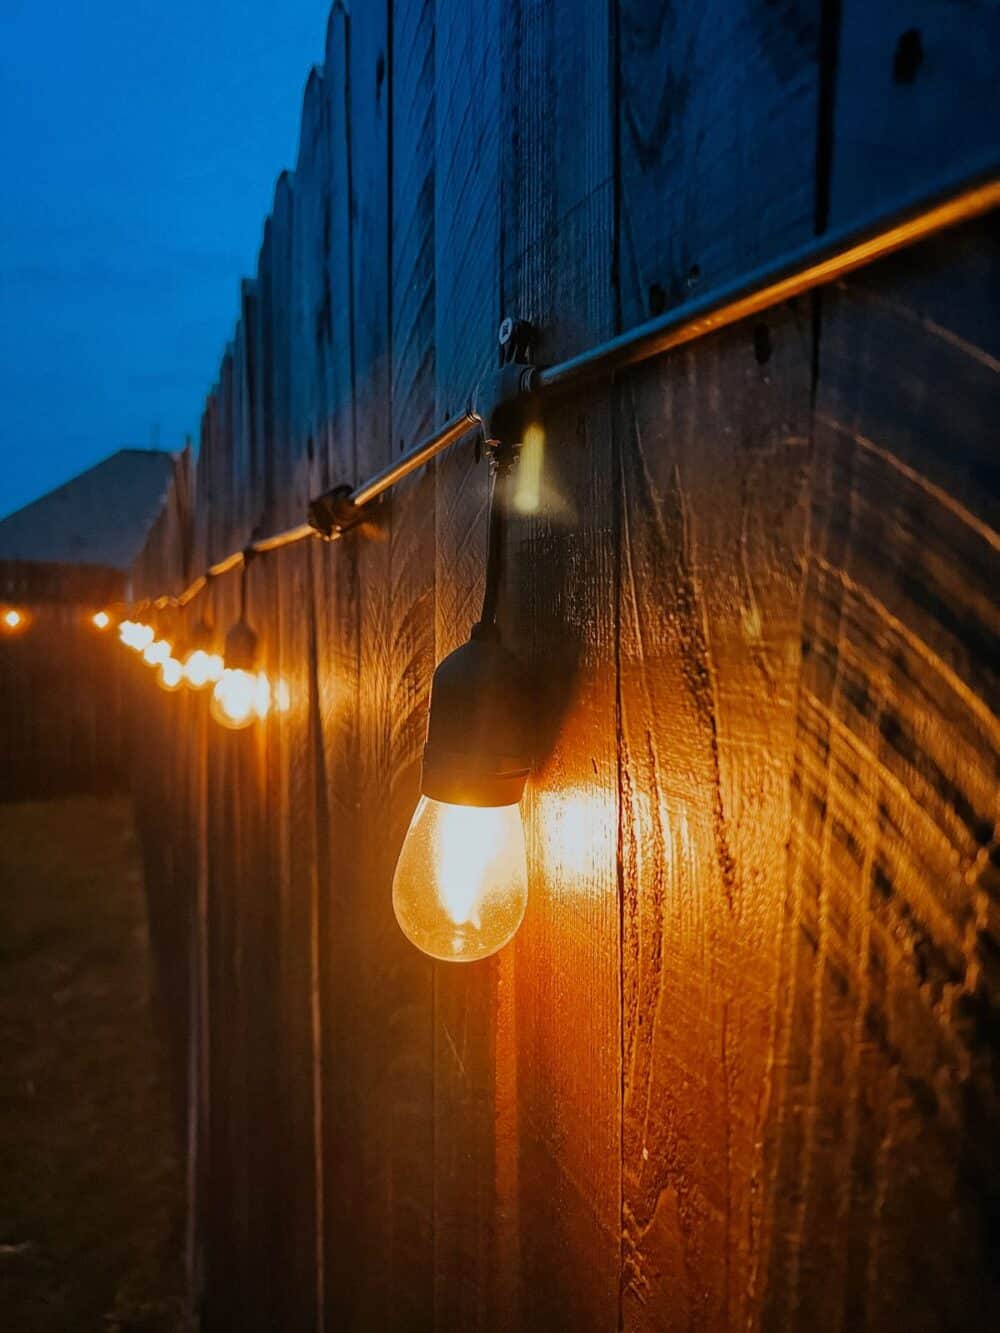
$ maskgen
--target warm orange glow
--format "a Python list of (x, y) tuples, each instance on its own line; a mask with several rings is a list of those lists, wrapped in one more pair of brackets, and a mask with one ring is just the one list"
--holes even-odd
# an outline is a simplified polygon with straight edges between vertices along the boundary
[(283, 713), (289, 711), (291, 704), (291, 696), (289, 687), (287, 681), (283, 678), (279, 678), (275, 684), (274, 693), (274, 703), (277, 711)]
[(402, 848), (393, 881), (393, 907), (400, 927), (414, 945), (433, 957), (449, 961), (475, 961), (496, 952), (512, 938), (523, 918), (527, 897), (527, 871), (521, 811), (517, 805), (483, 808), (446, 804), (426, 797), (421, 797)]
[(271, 689), (269, 680), (265, 672), (258, 672), (256, 678), (254, 696), (254, 708), (258, 717), (263, 718), (267, 716), (271, 705)]
[(92, 622), (96, 628), (103, 631), (110, 625), (110, 616), (103, 610), (95, 613), (92, 618)]
[(11, 632), (23, 627), (25, 619), (21, 612), (13, 608), (9, 608), (3, 615), (3, 624), (6, 630)]
[(150, 666), (159, 666), (172, 656), (172, 647), (168, 641), (160, 639), (154, 639), (143, 651), (143, 658)]
[(216, 682), (221, 678), (224, 668), (223, 660), (220, 655), (196, 648), (185, 659), (183, 670), (184, 678), (188, 685), (195, 689), (201, 689)]
[(183, 679), (183, 669), (180, 662), (172, 656), (168, 656), (159, 666), (158, 682), (163, 689), (172, 692), (181, 686)]
[(519, 512), (528, 514), (537, 512), (541, 503), (542, 472), (545, 448), (545, 435), (541, 425), (531, 424), (526, 428), (518, 462), (513, 500), (513, 505)]
[(212, 715), (221, 725), (231, 729), (240, 729), (250, 725), (259, 715), (257, 705), (259, 701), (259, 680), (256, 674), (245, 670), (226, 668), (214, 687), (210, 707)]
[[(561, 895), (591, 896), (618, 891), (605, 872), (606, 867), (614, 865), (618, 830), (617, 792), (597, 781), (593, 787), (542, 787), (533, 793), (531, 823), (535, 840), (533, 846), (543, 878)], [(648, 803), (643, 793), (632, 793), (633, 809), (645, 809)]]

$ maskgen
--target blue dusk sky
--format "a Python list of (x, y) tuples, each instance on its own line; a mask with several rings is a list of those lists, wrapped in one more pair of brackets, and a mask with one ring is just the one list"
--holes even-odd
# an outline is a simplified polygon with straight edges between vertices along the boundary
[(13, 510), (124, 445), (180, 448), (187, 433), (196, 440), (202, 404), (235, 321), (240, 277), (252, 272), (278, 172), (294, 163), (302, 94), (310, 67), (322, 60), (328, 0), (1, 0), (0, 19), (0, 516)]

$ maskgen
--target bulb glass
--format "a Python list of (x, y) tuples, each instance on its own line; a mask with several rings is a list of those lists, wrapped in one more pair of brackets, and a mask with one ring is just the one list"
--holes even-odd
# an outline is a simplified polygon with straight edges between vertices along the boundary
[(518, 805), (485, 808), (449, 804), (424, 796), (417, 806), (397, 863), (393, 884), (393, 907), (401, 930), (416, 947), (433, 957), (448, 961), (474, 961), (495, 953), (511, 939), (523, 919), (527, 898), (527, 871), (522, 817)]

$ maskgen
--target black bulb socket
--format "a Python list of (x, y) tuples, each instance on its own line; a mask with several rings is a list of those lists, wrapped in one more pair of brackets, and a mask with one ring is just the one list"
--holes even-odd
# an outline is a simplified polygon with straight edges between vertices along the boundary
[(523, 667), (502, 644), (495, 626), (479, 624), (474, 627), (469, 641), (448, 655), (438, 666), (433, 677), (421, 789), (425, 796), (451, 804), (486, 807), (513, 805), (520, 801), (532, 765), (528, 721), (531, 692)]

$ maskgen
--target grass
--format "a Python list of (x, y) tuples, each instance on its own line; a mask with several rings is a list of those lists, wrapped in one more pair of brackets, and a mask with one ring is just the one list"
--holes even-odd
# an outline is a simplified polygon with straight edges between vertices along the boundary
[(59, 802), (0, 805), (0, 1303), (2, 1326), (21, 1332), (163, 1333), (187, 1328), (183, 1297), (183, 1176), (165, 1046), (155, 1015), (142, 884), (129, 804), (124, 800), (73, 799)]

